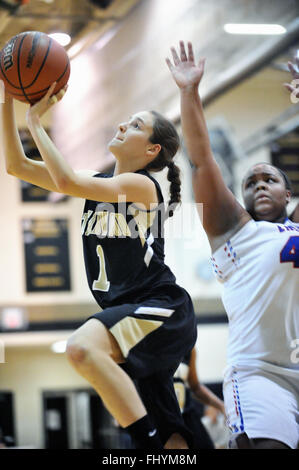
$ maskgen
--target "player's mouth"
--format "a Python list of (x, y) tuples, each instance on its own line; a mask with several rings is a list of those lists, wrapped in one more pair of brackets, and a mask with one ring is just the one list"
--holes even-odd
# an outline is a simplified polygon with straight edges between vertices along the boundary
[(267, 193), (262, 192), (260, 193), (255, 197), (255, 201), (271, 200), (271, 199)]

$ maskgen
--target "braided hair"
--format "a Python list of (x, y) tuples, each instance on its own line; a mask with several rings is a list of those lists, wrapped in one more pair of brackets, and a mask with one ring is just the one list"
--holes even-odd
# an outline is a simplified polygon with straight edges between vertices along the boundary
[(174, 163), (173, 159), (180, 145), (180, 139), (173, 123), (164, 117), (159, 113), (155, 111), (150, 111), (154, 117), (153, 132), (149, 139), (152, 144), (158, 143), (161, 145), (161, 149), (157, 157), (144, 168), (149, 171), (160, 171), (167, 167), (168, 167), (167, 179), (170, 183), (170, 199), (168, 203), (168, 211), (169, 217), (173, 217), (173, 211), (177, 205), (181, 202), (181, 189), (180, 170), (178, 166)]

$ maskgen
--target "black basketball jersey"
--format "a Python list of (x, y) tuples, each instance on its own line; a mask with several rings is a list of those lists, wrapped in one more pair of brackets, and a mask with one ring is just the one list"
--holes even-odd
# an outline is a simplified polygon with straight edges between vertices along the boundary
[[(143, 210), (131, 202), (125, 202), (109, 203), (86, 200), (82, 221), (82, 230), (85, 265), (89, 286), (97, 302), (103, 309), (108, 307), (125, 303), (134, 303), (149, 296), (159, 287), (175, 283), (175, 277), (169, 268), (164, 262), (164, 249), (163, 226), (165, 215), (165, 208), (162, 194), (159, 183), (145, 170), (139, 170), (135, 172), (145, 175), (153, 181), (157, 190), (159, 204), (155, 210)], [(114, 176), (111, 174), (96, 174), (95, 177), (108, 178)]]

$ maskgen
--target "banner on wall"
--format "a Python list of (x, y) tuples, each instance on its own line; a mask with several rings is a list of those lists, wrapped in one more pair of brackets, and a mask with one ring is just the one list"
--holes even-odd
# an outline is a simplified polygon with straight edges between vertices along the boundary
[(41, 188), (25, 181), (21, 181), (21, 186), (22, 202), (46, 202), (48, 201), (49, 193), (50, 192), (45, 189)]
[(67, 219), (26, 218), (22, 220), (22, 227), (25, 263), (26, 285), (26, 292), (46, 292), (71, 291), (68, 231), (68, 223)]

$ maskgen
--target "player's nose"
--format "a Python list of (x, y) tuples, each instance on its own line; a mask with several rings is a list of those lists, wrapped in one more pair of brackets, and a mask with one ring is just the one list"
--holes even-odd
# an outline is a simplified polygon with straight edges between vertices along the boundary
[(266, 189), (268, 188), (267, 183), (263, 180), (258, 180), (255, 185), (255, 191), (257, 191), (261, 190)]
[(118, 127), (121, 132), (125, 132), (127, 127), (127, 124), (125, 123), (120, 123)]

